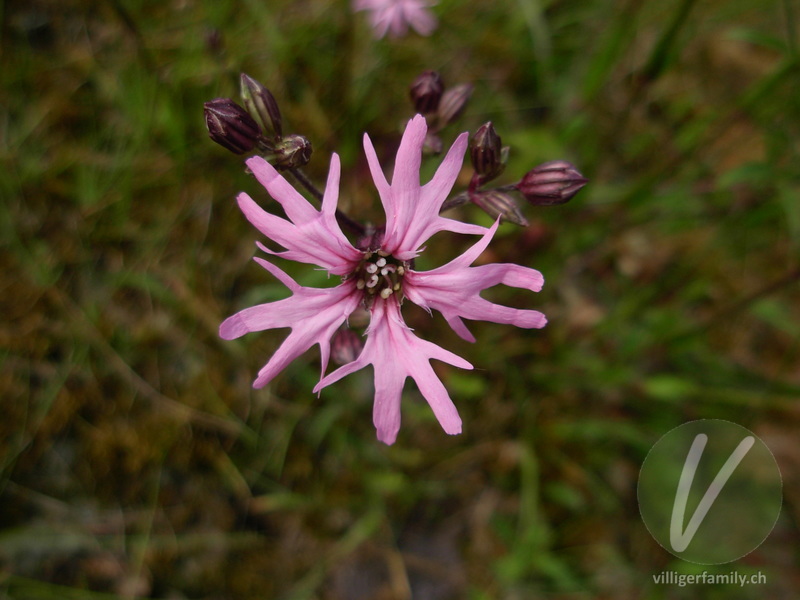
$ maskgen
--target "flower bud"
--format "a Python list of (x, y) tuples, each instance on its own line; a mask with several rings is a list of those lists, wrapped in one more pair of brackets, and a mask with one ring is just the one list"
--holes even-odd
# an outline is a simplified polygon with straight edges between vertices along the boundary
[(240, 106), (228, 98), (217, 98), (204, 104), (204, 112), (207, 129), (212, 140), (232, 152), (238, 154), (242, 154), (253, 149), (261, 135), (261, 130), (255, 120)]
[(504, 170), (503, 151), (501, 140), (491, 122), (487, 122), (478, 129), (471, 139), (469, 148), (471, 161), (475, 172), (480, 176), (483, 183), (487, 182), (496, 177)]
[(529, 223), (522, 213), (513, 197), (502, 191), (496, 189), (479, 192), (475, 192), (470, 195), (470, 200), (490, 216), (494, 219), (501, 217), (502, 221), (507, 221), (524, 227), (528, 227)]
[(427, 131), (423, 146), (423, 153), (437, 155), (441, 153), (443, 148), (443, 142), (440, 136), (436, 133), (429, 130)]
[(454, 196), (450, 197), (446, 199), (441, 208), (440, 213), (462, 206), (470, 201), (470, 194), (467, 192), (462, 192)]
[(334, 335), (331, 341), (331, 358), (337, 365), (344, 365), (352, 362), (356, 360), (360, 354), (364, 346), (363, 339), (350, 328), (340, 328)]
[(471, 84), (460, 84), (444, 92), (438, 107), (437, 114), (441, 124), (443, 126), (453, 121), (461, 115), (475, 87)]
[(240, 92), (247, 110), (260, 124), (265, 132), (269, 135), (280, 137), (282, 133), (282, 118), (275, 98), (262, 84), (245, 73), (240, 73)]
[(570, 162), (560, 160), (543, 163), (530, 171), (515, 186), (531, 204), (540, 206), (562, 204), (568, 202), (581, 189), (588, 183), (588, 179), (582, 176)]
[(312, 152), (312, 147), (310, 141), (302, 135), (292, 134), (284, 137), (276, 146), (271, 162), (276, 168), (281, 169), (297, 168), (306, 165), (310, 160)]
[(442, 79), (438, 73), (431, 70), (426, 70), (415, 79), (410, 88), (410, 96), (415, 108), (416, 112), (425, 115), (435, 113), (440, 103), (444, 91), (444, 87)]

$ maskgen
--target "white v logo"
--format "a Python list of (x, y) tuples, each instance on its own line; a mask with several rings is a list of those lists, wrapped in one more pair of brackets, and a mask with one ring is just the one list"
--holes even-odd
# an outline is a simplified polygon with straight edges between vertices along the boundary
[(679, 481), (672, 513), (670, 528), (670, 544), (675, 552), (682, 552), (687, 548), (712, 505), (735, 469), (754, 444), (755, 440), (754, 436), (749, 436), (742, 440), (726, 461), (708, 488), (687, 525), (686, 530), (682, 531), (687, 501), (695, 473), (708, 439), (707, 435), (701, 433), (696, 436), (688, 453)]

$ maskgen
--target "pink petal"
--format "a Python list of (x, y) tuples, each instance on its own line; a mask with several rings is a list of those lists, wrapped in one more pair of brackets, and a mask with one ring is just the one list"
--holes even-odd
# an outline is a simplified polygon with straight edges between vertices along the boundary
[(442, 205), (449, 195), (461, 169), (464, 153), (468, 143), (468, 133), (462, 133), (453, 144), (430, 182), (421, 188), (419, 202), (410, 218), (398, 246), (406, 256), (398, 256), (398, 258), (407, 259), (412, 258), (407, 255), (416, 250), (436, 233), (443, 230), (467, 234), (485, 234), (486, 228), (438, 216)]
[(420, 115), (416, 115), (407, 125), (397, 152), (391, 187), (391, 201), (394, 205), (395, 220), (386, 223), (387, 239), (395, 236), (402, 237), (403, 233), (407, 231), (416, 215), (421, 188), (419, 179), (422, 151), (427, 130), (426, 120)]
[(430, 182), (422, 187), (422, 203), (428, 212), (438, 215), (442, 204), (450, 192), (461, 170), (464, 155), (468, 142), (468, 132), (461, 133), (451, 147)]
[(431, 35), (438, 25), (437, 19), (428, 11), (421, 6), (416, 6), (411, 9), (407, 10), (406, 19), (413, 29), (419, 34), (423, 36), (427, 36)]
[(317, 265), (336, 275), (343, 275), (350, 272), (361, 255), (350, 243), (341, 231), (335, 218), (340, 172), (339, 156), (333, 154), (322, 209), (318, 211), (295, 191), (271, 165), (259, 157), (253, 157), (247, 161), (248, 165), (270, 194), (284, 207), (289, 221), (266, 212), (244, 192), (237, 197), (239, 205), (246, 218), (267, 237), (285, 248), (285, 252), (275, 253), (287, 259)]
[(371, 364), (374, 370), (375, 398), (373, 416), (379, 440), (391, 445), (395, 440), (400, 426), (400, 398), (405, 379), (410, 376), (416, 381), (421, 393), (425, 397), (443, 428), (449, 434), (461, 433), (461, 419), (446, 390), (430, 365), (430, 360), (436, 359), (461, 368), (471, 369), (472, 365), (458, 356), (431, 343), (416, 337), (403, 322), (398, 303), (393, 297), (385, 301), (377, 300), (373, 306), (367, 341), (358, 359), (338, 369), (322, 379), (315, 387), (317, 391), (351, 373)]
[(485, 227), (441, 217), (437, 217), (420, 231), (415, 231), (411, 233), (399, 244), (398, 248), (394, 250), (393, 255), (400, 260), (410, 260), (418, 256), (422, 249), (421, 246), (434, 235), (441, 231), (448, 231), (456, 233), (465, 234), (483, 235), (487, 230)]
[(334, 152), (331, 157), (331, 161), (325, 191), (324, 191), (321, 211), (329, 225), (335, 224), (335, 213), (337, 209), (341, 168), (339, 156)]
[(394, 204), (391, 200), (391, 188), (386, 178), (376, 153), (373, 145), (369, 136), (365, 133), (363, 137), (363, 146), (373, 180), (379, 194), (385, 212), (387, 224), (395, 221), (395, 217)]
[[(286, 286), (293, 293), (301, 289), (301, 286), (285, 272), (275, 265), (259, 257), (254, 257), (253, 260), (268, 271)], [(258, 246), (266, 250), (261, 243), (257, 243)]]
[(313, 220), (318, 214), (317, 210), (269, 163), (260, 156), (254, 156), (245, 161), (248, 167), (259, 181), (275, 200), (281, 204), (290, 220), (297, 225)]
[(408, 27), (402, 7), (399, 1), (395, 6), (385, 9), (381, 19), (389, 22), (389, 26), (390, 36), (394, 38), (398, 38), (406, 35), (408, 31)]
[(417, 0), (356, 0), (353, 4), (354, 10), (367, 10), (371, 12), (370, 19), (376, 37), (381, 39), (389, 30), (392, 37), (400, 37), (407, 33), (409, 25), (422, 35), (429, 35), (435, 28), (437, 23), (435, 17), (428, 11), (426, 7), (436, 3)]
[(474, 342), (474, 338), (461, 319), (480, 320), (513, 325), (524, 328), (541, 328), (547, 323), (546, 317), (540, 311), (517, 309), (495, 304), (480, 297), (480, 292), (495, 285), (501, 284), (533, 291), (540, 291), (544, 282), (541, 272), (514, 264), (492, 264), (473, 267), (469, 266), (486, 247), (497, 228), (496, 224), (475, 244), (463, 254), (447, 264), (427, 272), (410, 271), (406, 273), (403, 291), (408, 299), (427, 310), (434, 309), (439, 311), (458, 335), (467, 341)]
[(483, 234), (487, 230), (483, 227), (456, 221), (439, 216), (439, 212), (459, 174), (468, 140), (467, 133), (460, 135), (448, 152), (431, 181), (423, 187), (419, 181), (419, 169), (427, 127), (424, 117), (417, 115), (407, 124), (396, 158), (394, 174), (391, 186), (387, 182), (369, 138), (365, 135), (364, 146), (371, 172), (382, 201), (387, 217), (383, 249), (402, 260), (409, 260), (417, 255), (421, 246), (434, 234), (444, 230), (468, 234)]
[(327, 368), (330, 351), (330, 340), (337, 329), (358, 306), (360, 297), (351, 283), (344, 283), (336, 287), (319, 289), (300, 286), (285, 273), (267, 261), (259, 258), (259, 263), (274, 274), (290, 288), (292, 295), (286, 299), (247, 308), (231, 316), (221, 324), (219, 334), (224, 339), (234, 339), (250, 332), (289, 327), (291, 332), (260, 372), (253, 386), (259, 388), (267, 384), (294, 359), (316, 344), (320, 346), (322, 367), (321, 378)]

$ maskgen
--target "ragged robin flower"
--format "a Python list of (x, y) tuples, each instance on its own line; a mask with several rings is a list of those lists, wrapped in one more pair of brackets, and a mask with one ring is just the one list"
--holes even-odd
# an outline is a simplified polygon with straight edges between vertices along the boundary
[[(320, 347), (322, 374), (315, 392), (364, 367), (373, 366), (375, 390), (373, 418), (379, 440), (392, 445), (400, 429), (400, 402), (405, 380), (411, 376), (447, 434), (460, 434), (462, 425), (458, 412), (430, 363), (433, 358), (464, 369), (473, 368), (465, 359), (415, 335), (402, 319), (401, 308), (404, 298), (429, 311), (438, 310), (457, 334), (469, 342), (475, 341), (463, 320), (481, 320), (539, 329), (547, 322), (542, 312), (505, 307), (481, 298), (480, 292), (499, 283), (538, 292), (544, 283), (542, 275), (533, 269), (513, 264), (490, 264), (470, 266), (487, 247), (500, 223), (487, 228), (438, 216), (460, 170), (468, 140), (466, 132), (458, 137), (429, 183), (419, 184), (422, 149), (428, 127), (420, 114), (408, 123), (397, 152), (392, 183), (387, 181), (369, 137), (364, 135), (364, 147), (372, 176), (387, 217), (383, 235), (373, 235), (370, 242), (354, 246), (343, 234), (335, 218), (341, 166), (337, 155), (333, 154), (321, 210), (314, 208), (267, 162), (255, 156), (246, 163), (258, 180), (284, 209), (288, 220), (265, 212), (246, 192), (239, 195), (238, 204), (248, 220), (268, 238), (286, 250), (274, 251), (258, 244), (265, 253), (317, 266), (342, 279), (338, 286), (320, 289), (301, 286), (275, 265), (261, 257), (254, 259), (287, 286), (293, 295), (285, 299), (247, 308), (226, 319), (219, 328), (222, 339), (235, 339), (249, 332), (288, 327), (292, 331), (259, 373), (253, 387), (264, 387), (294, 359), (316, 344)], [(354, 311), (361, 306), (371, 313), (364, 348), (356, 359), (325, 375), (331, 352), (331, 338)], [(412, 264), (428, 240), (439, 231), (481, 235), (480, 239), (459, 257), (431, 271), (417, 271)]]
[(427, 8), (437, 3), (430, 0), (354, 0), (353, 7), (356, 11), (368, 11), (375, 38), (383, 38), (388, 32), (390, 37), (397, 38), (407, 35), (409, 26), (421, 35), (428, 36), (436, 29), (437, 21), (435, 17)]

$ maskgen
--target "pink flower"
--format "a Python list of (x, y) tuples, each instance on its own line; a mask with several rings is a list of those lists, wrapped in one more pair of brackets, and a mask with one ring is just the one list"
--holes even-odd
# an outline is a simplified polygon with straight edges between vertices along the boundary
[[(321, 267), (343, 279), (336, 287), (319, 289), (300, 286), (287, 274), (263, 258), (254, 259), (286, 285), (293, 294), (286, 299), (247, 308), (223, 321), (219, 336), (231, 340), (249, 332), (289, 327), (291, 333), (259, 373), (253, 387), (265, 386), (295, 358), (316, 344), (320, 345), (322, 370), (315, 392), (367, 365), (373, 366), (375, 389), (373, 418), (379, 440), (391, 445), (395, 441), (400, 425), (400, 401), (405, 379), (412, 377), (447, 434), (461, 433), (461, 418), (430, 363), (432, 358), (465, 369), (473, 368), (467, 361), (432, 343), (418, 338), (403, 321), (400, 308), (404, 297), (427, 310), (439, 310), (455, 332), (465, 340), (475, 341), (462, 319), (505, 323), (527, 328), (541, 328), (547, 321), (539, 311), (515, 309), (495, 304), (480, 297), (480, 292), (499, 283), (538, 292), (544, 283), (539, 271), (512, 264), (470, 266), (487, 247), (498, 227), (497, 221), (490, 229), (440, 217), (439, 212), (458, 175), (467, 143), (467, 133), (459, 135), (430, 182), (420, 186), (419, 171), (427, 125), (419, 114), (409, 122), (397, 153), (392, 184), (386, 180), (369, 137), (364, 135), (364, 151), (387, 218), (384, 235), (365, 249), (356, 249), (342, 233), (335, 218), (340, 170), (338, 155), (333, 155), (321, 211), (315, 210), (267, 161), (255, 156), (246, 163), (272, 197), (282, 205), (289, 220), (266, 213), (244, 192), (237, 199), (244, 214), (265, 236), (285, 248), (277, 253), (259, 244), (265, 252)], [(365, 345), (357, 359), (326, 375), (332, 336), (358, 306), (365, 306), (372, 314)], [(431, 236), (442, 230), (467, 234), (481, 234), (481, 238), (461, 256), (438, 268), (424, 272), (414, 270), (412, 260)]]
[(397, 38), (406, 35), (409, 24), (419, 35), (428, 36), (433, 32), (437, 25), (436, 19), (426, 7), (436, 5), (436, 1), (420, 0), (354, 0), (354, 11), (365, 10), (370, 11), (370, 19), (376, 38), (383, 38), (388, 31), (391, 37)]

